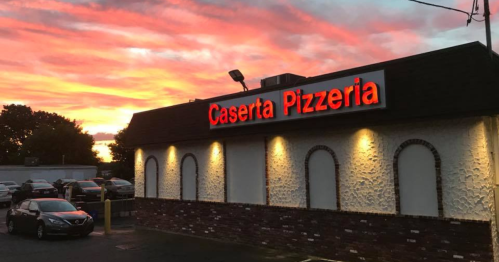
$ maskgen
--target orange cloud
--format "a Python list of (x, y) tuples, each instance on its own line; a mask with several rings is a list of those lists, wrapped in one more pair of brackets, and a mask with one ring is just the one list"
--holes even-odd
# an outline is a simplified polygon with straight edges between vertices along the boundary
[[(285, 72), (311, 76), (409, 55), (452, 44), (441, 40), (440, 29), (457, 31), (465, 29), (459, 15), (451, 14), (452, 19), (442, 18), (439, 12), (429, 12), (422, 6), (383, 0), (373, 2), (368, 0), (344, 1), (299, 1), (295, 0), (261, 1), (222, 0), (218, 1), (196, 0), (165, 0), (143, 1), (113, 0), (101, 1), (7, 0), (0, 3), (0, 102), (4, 104), (15, 102), (30, 105), (36, 110), (53, 111), (77, 120), (91, 133), (115, 133), (126, 125), (134, 112), (186, 102), (192, 98), (205, 98), (240, 91), (241, 87), (227, 76), (227, 71), (238, 67), (246, 75), (250, 88), (258, 87), (260, 78)], [(463, 32), (458, 31), (455, 43), (477, 40), (470, 34), (469, 39), (463, 39)], [(494, 2), (491, 7), (493, 13), (498, 11), (499, 5)]]

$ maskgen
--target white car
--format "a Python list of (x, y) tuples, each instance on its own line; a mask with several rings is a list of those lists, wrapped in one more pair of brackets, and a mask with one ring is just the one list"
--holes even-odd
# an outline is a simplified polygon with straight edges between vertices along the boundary
[(7, 188), (4, 184), (0, 184), (0, 204), (1, 204), (5, 205), (10, 206), (12, 199), (12, 195), (10, 192), (9, 188)]
[(15, 182), (13, 181), (0, 181), (0, 184), (2, 184), (6, 186), (9, 190), (11, 195), (16, 191), (20, 190), (21, 187)]

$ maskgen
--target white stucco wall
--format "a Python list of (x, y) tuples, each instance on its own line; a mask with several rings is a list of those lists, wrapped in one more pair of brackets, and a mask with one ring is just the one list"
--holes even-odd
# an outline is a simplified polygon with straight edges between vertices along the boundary
[[(490, 161), (487, 149), (483, 122), (481, 118), (469, 118), (465, 119), (432, 121), (355, 129), (334, 130), (334, 129), (276, 135), (268, 138), (268, 170), (270, 193), (270, 204), (278, 206), (306, 207), (304, 161), (309, 149), (316, 145), (326, 145), (335, 151), (340, 165), (339, 173), (341, 202), (342, 210), (353, 211), (385, 213), (395, 213), (395, 197), (393, 183), (393, 158), (398, 145), (409, 139), (423, 139), (435, 146), (441, 156), (444, 216), (456, 218), (484, 220), (489, 220), (491, 216), (489, 205), (492, 203)], [(199, 200), (223, 202), (224, 179), (223, 174), (223, 148), (221, 142), (205, 141), (193, 143), (176, 144), (169, 147), (155, 148), (141, 148), (136, 151), (136, 195), (142, 197), (143, 161), (148, 155), (153, 154), (159, 159), (160, 186), (159, 197), (178, 199), (180, 190), (180, 160), (185, 153), (193, 153), (197, 158), (199, 166)]]
[(316, 145), (322, 144), (334, 149), (340, 164), (340, 189), (342, 210), (387, 213), (395, 213), (395, 199), (393, 183), (393, 158), (398, 145), (409, 139), (423, 139), (434, 145), (440, 154), (442, 162), (443, 196), (444, 214), (447, 217), (484, 220), (490, 219), (490, 192), (491, 178), (489, 170), (489, 156), (486, 148), (487, 144), (484, 135), (484, 125), (481, 118), (466, 118), (468, 119), (434, 121), (400, 125), (383, 126), (360, 129), (338, 130), (322, 130), (318, 132), (302, 132), (298, 134), (286, 134), (271, 138), (269, 142), (269, 166), (270, 200), (271, 205), (302, 207), (306, 207), (304, 172), (304, 159), (309, 149)]
[(51, 183), (55, 182), (57, 179), (64, 178), (73, 178), (81, 180), (92, 178), (96, 176), (97, 172), (97, 167), (93, 166), (72, 166), (69, 165), (65, 166), (40, 166), (36, 167), (14, 166), (0, 166), (0, 181), (14, 181), (20, 185), (29, 179), (44, 179)]
[(159, 198), (176, 199), (180, 199), (180, 169), (182, 157), (189, 152), (196, 157), (198, 163), (199, 185), (198, 190), (199, 200), (206, 201), (224, 202), (223, 147), (221, 143), (217, 142), (200, 142), (198, 143), (186, 143), (178, 144), (164, 148), (158, 147), (146, 147), (137, 149), (135, 154), (136, 190), (136, 196), (144, 196), (143, 192), (144, 160), (150, 155), (154, 155), (158, 160), (160, 178), (159, 193)]

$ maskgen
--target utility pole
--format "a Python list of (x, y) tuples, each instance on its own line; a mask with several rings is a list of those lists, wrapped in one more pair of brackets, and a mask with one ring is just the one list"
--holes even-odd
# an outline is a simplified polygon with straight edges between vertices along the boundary
[(486, 29), (486, 36), (487, 46), (489, 53), (490, 57), (493, 58), (492, 44), (491, 35), (490, 15), (489, 1), (490, 0), (484, 0), (484, 14)]
[(477, 20), (473, 18), (473, 15), (477, 15), (477, 13), (474, 13), (474, 9), (478, 10), (478, 5), (475, 5), (477, 1), (478, 0), (474, 0), (473, 3), (472, 11), (469, 13), (462, 10), (452, 8), (444, 6), (434, 4), (417, 0), (409, 0), (409, 1), (431, 6), (436, 7), (442, 8), (466, 14), (468, 16), (467, 25), (473, 20), (480, 22), (481, 22), (485, 21), (486, 29), (486, 34), (487, 50), (488, 48), (490, 58), (492, 59), (493, 57), (492, 45), (491, 34), (490, 15), (489, 0), (483, 0), (484, 2), (484, 20)]

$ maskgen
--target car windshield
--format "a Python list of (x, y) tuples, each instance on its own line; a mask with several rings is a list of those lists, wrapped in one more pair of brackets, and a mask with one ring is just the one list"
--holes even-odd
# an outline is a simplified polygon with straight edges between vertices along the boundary
[(0, 184), (2, 184), (8, 186), (16, 185), (16, 183), (12, 182), (0, 182)]
[(43, 179), (34, 179), (31, 181), (36, 182), (47, 183), (47, 181)]
[(34, 183), (32, 184), (33, 188), (47, 188), (47, 187), (51, 188), (53, 186), (47, 183)]
[(98, 185), (94, 182), (89, 181), (87, 182), (78, 182), (78, 183), (82, 188), (91, 187), (98, 187)]
[(8, 190), (8, 189), (5, 185), (1, 184), (0, 185), (0, 190)]
[(131, 183), (125, 180), (115, 180), (114, 183), (116, 185), (132, 185)]
[(39, 207), (39, 209), (44, 212), (67, 212), (76, 211), (76, 209), (73, 205), (66, 201), (40, 201), (39, 203), (38, 201)]

